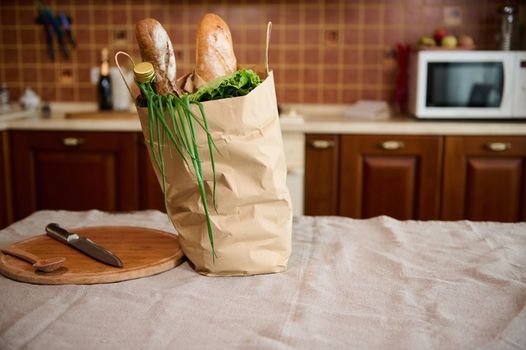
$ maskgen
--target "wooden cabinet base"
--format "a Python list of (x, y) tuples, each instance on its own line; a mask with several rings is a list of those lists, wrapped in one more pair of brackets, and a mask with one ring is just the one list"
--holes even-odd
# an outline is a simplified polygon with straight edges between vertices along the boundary
[(97, 209), (107, 211), (138, 210), (138, 176), (136, 135), (132, 133), (41, 131), (13, 131), (11, 135), (14, 193), (15, 220), (21, 219), (36, 210), (45, 209), (56, 209), (79, 210)]
[(338, 211), (338, 186), (339, 174), (338, 170), (339, 158), (339, 135), (330, 135), (312, 134), (306, 136), (305, 165), (305, 200), (304, 211), (305, 215), (337, 215)]
[(8, 133), (6, 132), (0, 132), (0, 230), (13, 222), (12, 197), (12, 189), (10, 171), (11, 170), (10, 163)]
[(150, 158), (148, 149), (144, 141), (144, 137), (141, 132), (138, 136), (139, 164), (140, 186), (139, 185), (140, 193), (140, 210), (153, 209), (165, 212), (164, 197), (161, 187), (158, 181)]
[(464, 219), (473, 220), (513, 222), (526, 220), (526, 137), (494, 137), (484, 136), (482, 137), (446, 137), (446, 153), (444, 169), (444, 189), (441, 219), (446, 220), (455, 220)]
[(339, 214), (355, 218), (366, 218), (381, 215), (387, 215), (401, 220), (414, 219), (437, 219), (439, 214), (440, 182), (440, 175), (442, 150), (441, 137), (435, 136), (362, 136), (347, 135), (341, 136)]

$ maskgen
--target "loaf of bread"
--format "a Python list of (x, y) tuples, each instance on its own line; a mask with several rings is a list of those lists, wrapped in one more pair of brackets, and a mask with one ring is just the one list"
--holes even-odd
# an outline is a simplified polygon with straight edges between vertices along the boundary
[(197, 34), (196, 45), (196, 63), (195, 72), (202, 79), (207, 82), (234, 72), (237, 70), (237, 61), (234, 53), (231, 34), (228, 26), (219, 16), (209, 13), (204, 15), (200, 23)]
[(140, 21), (136, 24), (136, 36), (142, 60), (150, 62), (154, 67), (156, 75), (154, 83), (154, 87), (157, 93), (161, 95), (177, 92), (176, 79), (176, 61), (171, 41), (167, 33), (160, 23), (156, 20), (151, 18), (147, 18)]

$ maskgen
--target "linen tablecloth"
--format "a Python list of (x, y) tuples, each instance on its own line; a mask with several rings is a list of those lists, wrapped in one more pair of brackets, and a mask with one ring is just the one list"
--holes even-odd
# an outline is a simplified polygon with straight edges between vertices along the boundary
[[(16, 282), (0, 276), (0, 349), (201, 349), (505, 349), (526, 349), (526, 223), (509, 224), (479, 222), (399, 221), (385, 216), (364, 220), (335, 217), (295, 217), (293, 233), (293, 250), (287, 273), (246, 277), (205, 277), (194, 272), (188, 263), (164, 273), (146, 278), (111, 284), (91, 285), (42, 286)], [(108, 225), (135, 225), (175, 232), (166, 215), (155, 211), (115, 214), (92, 211), (84, 212), (40, 211), (0, 232), (0, 247), (42, 232), (46, 223), (57, 222), (68, 227)]]

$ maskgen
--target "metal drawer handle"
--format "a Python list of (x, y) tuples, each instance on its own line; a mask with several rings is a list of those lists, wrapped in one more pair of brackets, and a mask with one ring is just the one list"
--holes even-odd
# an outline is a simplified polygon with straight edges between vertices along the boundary
[(511, 145), (510, 143), (496, 142), (491, 142), (493, 143), (489, 143), (485, 144), (485, 147), (489, 150), (495, 152), (502, 152), (511, 149)]
[(403, 149), (405, 146), (404, 142), (399, 141), (395, 141), (389, 140), (391, 141), (386, 141), (382, 142), (379, 144), (380, 148), (384, 149), (385, 150), (396, 150)]
[(71, 137), (67, 137), (63, 139), (63, 145), (65, 146), (72, 147), (80, 145), (85, 143), (87, 141), (83, 138)]
[(335, 144), (334, 141), (324, 140), (315, 140), (311, 142), (310, 141), (310, 145), (314, 148), (319, 149), (326, 149), (334, 147)]

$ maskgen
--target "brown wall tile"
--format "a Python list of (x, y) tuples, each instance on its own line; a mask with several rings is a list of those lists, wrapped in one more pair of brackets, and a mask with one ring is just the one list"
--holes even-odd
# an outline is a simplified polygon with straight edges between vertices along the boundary
[(5, 45), (17, 45), (18, 43), (18, 31), (14, 28), (12, 29), (8, 27), (3, 27), (2, 25), (2, 44)]
[[(415, 43), (421, 35), (431, 35), (436, 28), (443, 25), (443, 6), (459, 6), (463, 12), (463, 25), (449, 29), (456, 34), (466, 33), (472, 36), (481, 50), (494, 48), (497, 10), (506, 0), (480, 0), (475, 7), (470, 0), (337, 0), (251, 1), (223, 0), (219, 2), (198, 0), (179, 2), (171, 2), (164, 0), (94, 0), (88, 1), (54, 0), (48, 2), (53, 11), (62, 10), (73, 18), (73, 31), (78, 43), (69, 60), (64, 60), (56, 49), (57, 60), (53, 62), (48, 58), (44, 28), (34, 23), (36, 11), (32, 1), (1, 1), (0, 8), (0, 78), (8, 84), (12, 98), (16, 100), (27, 84), (47, 98), (65, 101), (96, 101), (96, 92), (89, 80), (90, 67), (99, 65), (100, 49), (108, 46), (113, 53), (120, 49), (129, 52), (136, 60), (140, 60), (134, 32), (134, 25), (137, 20), (150, 16), (159, 19), (171, 36), (178, 59), (178, 76), (187, 73), (193, 68), (196, 29), (199, 21), (207, 11), (215, 12), (224, 18), (231, 27), (236, 53), (241, 64), (262, 64), (264, 53), (266, 21), (273, 21), (269, 56), (271, 68), (275, 71), (277, 94), (280, 102), (350, 103), (362, 98), (377, 98), (392, 99), (397, 71), (396, 64), (386, 58), (397, 43)], [(73, 81), (67, 86), (61, 85), (57, 79), (64, 66), (73, 72)], [(115, 37), (119, 33), (124, 33), (124, 38)]]
[(17, 23), (17, 12), (15, 7), (10, 7), (8, 8), (3, 8), (1, 12), (1, 15), (2, 25), (16, 25)]
[(320, 83), (321, 81), (321, 76), (320, 72), (321, 71), (316, 68), (305, 68), (303, 72), (303, 76), (304, 76), (303, 80), (305, 84), (312, 85), (316, 85)]
[(4, 71), (6, 81), (11, 82), (17, 82), (20, 80), (21, 76), (20, 73), (22, 72), (17, 68), (9, 68)]

